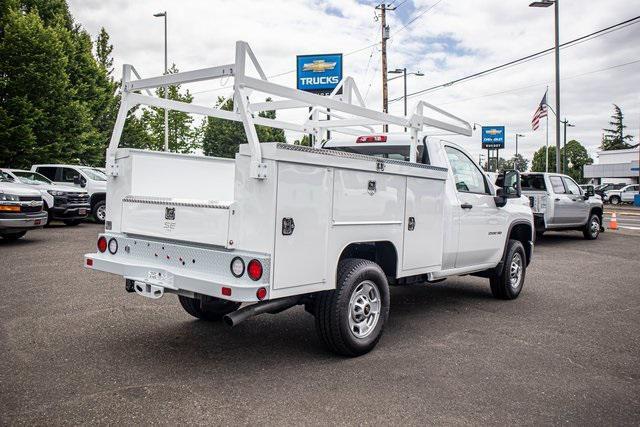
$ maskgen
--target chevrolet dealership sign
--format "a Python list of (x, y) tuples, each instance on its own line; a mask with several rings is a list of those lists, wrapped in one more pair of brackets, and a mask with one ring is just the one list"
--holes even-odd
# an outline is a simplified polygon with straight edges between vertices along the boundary
[(342, 79), (342, 54), (320, 54), (318, 55), (301, 55), (297, 56), (296, 77), (296, 85), (297, 89), (320, 94), (329, 94), (339, 83)]

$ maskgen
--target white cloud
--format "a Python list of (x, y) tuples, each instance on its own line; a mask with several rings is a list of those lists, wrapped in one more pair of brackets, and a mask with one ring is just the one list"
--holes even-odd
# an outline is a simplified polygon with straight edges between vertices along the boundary
[[(165, 0), (117, 1), (70, 0), (73, 17), (95, 36), (103, 25), (112, 37), (116, 67), (132, 62), (143, 75), (154, 75), (163, 71), (163, 21), (151, 14), (167, 9), (169, 26), (169, 60), (185, 70), (232, 62), (235, 40), (248, 40), (269, 76), (293, 69), (296, 54), (327, 52), (351, 52), (379, 40), (379, 24), (375, 22), (373, 5), (350, 0), (265, 2), (245, 0), (206, 1), (198, 0), (176, 2)], [(406, 4), (405, 11), (389, 12), (392, 38), (389, 44), (389, 68), (403, 67), (424, 72), (426, 77), (409, 77), (409, 91), (425, 88), (482, 70), (553, 45), (553, 9), (527, 8), (529, 0), (444, 0), (405, 30), (399, 31), (407, 20), (406, 11), (415, 8), (413, 16), (432, 4), (434, 0), (415, 0), (414, 5)], [(640, 59), (640, 23), (561, 51), (562, 115), (577, 125), (568, 134), (588, 146), (592, 156), (600, 142), (601, 128), (606, 127), (614, 102), (623, 107), (630, 133), (637, 137), (640, 131), (640, 63), (588, 74), (593, 71)], [(530, 133), (531, 117), (548, 83), (550, 87), (549, 103), (554, 106), (554, 57), (548, 56), (471, 81), (455, 85), (409, 100), (410, 107), (419, 99), (446, 105), (447, 109), (471, 122), (487, 124), (504, 124), (507, 128), (507, 157), (513, 153), (513, 136), (516, 131), (528, 134), (520, 143), (520, 151), (528, 157), (544, 143), (544, 129)], [(561, 2), (561, 43), (638, 15), (640, 8), (635, 1), (612, 0), (604, 2)], [(345, 73), (354, 76), (372, 108), (381, 108), (380, 56), (378, 48), (373, 47), (345, 57)], [(198, 102), (211, 104), (218, 95), (230, 93), (215, 82), (190, 86)], [(480, 153), (479, 133), (470, 138), (455, 138), (476, 155)], [(390, 98), (402, 95), (402, 79), (390, 83)], [(274, 78), (276, 82), (294, 86), (295, 73)], [(402, 102), (391, 104), (391, 112), (402, 113)], [(553, 120), (549, 120), (552, 144), (554, 135)]]

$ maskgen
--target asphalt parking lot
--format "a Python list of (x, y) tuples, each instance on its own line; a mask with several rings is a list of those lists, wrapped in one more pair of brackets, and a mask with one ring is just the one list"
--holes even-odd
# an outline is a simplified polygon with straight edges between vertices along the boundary
[(363, 424), (639, 424), (640, 416), (640, 236), (606, 231), (594, 242), (583, 241), (581, 233), (548, 233), (538, 243), (521, 298), (510, 302), (493, 300), (486, 279), (463, 277), (432, 285), (393, 288), (390, 320), (380, 344), (371, 354), (353, 360), (327, 354), (316, 335), (312, 317), (299, 307), (277, 315), (261, 315), (233, 329), (221, 324), (198, 322), (183, 312), (173, 294), (155, 302), (126, 292), (121, 278), (82, 268), (82, 254), (93, 251), (100, 226), (84, 224), (74, 228), (58, 227), (31, 232), (22, 241), (0, 244), (2, 302), (0, 313), (0, 424)]

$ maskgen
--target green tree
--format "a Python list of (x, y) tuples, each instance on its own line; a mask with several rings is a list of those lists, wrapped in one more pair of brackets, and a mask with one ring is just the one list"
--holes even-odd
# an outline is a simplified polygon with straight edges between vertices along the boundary
[(0, 41), (0, 138), (0, 163), (8, 166), (25, 167), (37, 162), (54, 162), (77, 161), (93, 155), (91, 144), (95, 133), (91, 125), (91, 109), (78, 99), (78, 92), (73, 86), (68, 74), (70, 61), (66, 51), (69, 41), (69, 31), (62, 27), (46, 27), (43, 21), (35, 11), (26, 12), (10, 10), (2, 19), (2, 37)]
[[(190, 114), (179, 111), (169, 111), (168, 118), (169, 151), (184, 153), (191, 153), (198, 145), (196, 138), (196, 133), (192, 126), (193, 118)], [(144, 110), (141, 117), (142, 122), (150, 136), (151, 145), (147, 147), (142, 147), (154, 150), (162, 150), (164, 146), (164, 135), (165, 131), (164, 118), (165, 110), (161, 108), (150, 107)], [(192, 103), (193, 97), (187, 89), (184, 93), (180, 91), (181, 85), (170, 85), (168, 88), (168, 99), (188, 103)], [(165, 89), (161, 87), (155, 90), (156, 97), (164, 98)], [(174, 63), (168, 71), (168, 74), (178, 73), (178, 70)]]
[(612, 120), (608, 123), (613, 127), (609, 129), (604, 129), (603, 137), (601, 147), (604, 150), (615, 150), (631, 148), (633, 146), (625, 141), (633, 141), (633, 136), (629, 134), (625, 135), (625, 129), (627, 126), (623, 124), (623, 114), (620, 107), (613, 103), (614, 113), (611, 117)]
[(519, 171), (520, 172), (526, 172), (529, 166), (529, 160), (525, 158), (520, 154), (516, 154), (509, 162), (510, 162), (510, 169), (514, 169)]
[[(593, 163), (593, 159), (590, 158), (585, 147), (575, 140), (570, 140), (566, 146), (566, 151), (567, 163), (572, 166), (567, 168), (567, 174), (579, 183), (583, 183), (583, 169), (584, 165), (588, 165)], [(535, 172), (545, 172), (545, 147), (542, 147), (534, 153), (531, 170)], [(549, 146), (549, 164), (550, 168), (549, 172), (555, 172), (555, 167), (556, 151), (554, 146)]]
[[(239, 149), (239, 145), (247, 142), (245, 131), (242, 123), (213, 117), (208, 117), (203, 121), (202, 132), (202, 148), (205, 155), (218, 157), (233, 158)], [(256, 131), (261, 142), (286, 142), (284, 130), (262, 126), (256, 126)], [(228, 111), (233, 111), (233, 100), (219, 97), (216, 104), (216, 108)], [(265, 111), (258, 114), (261, 117), (276, 119), (276, 111)], [(266, 101), (272, 101), (268, 97)]]
[(96, 59), (98, 63), (106, 73), (109, 77), (113, 72), (113, 60), (111, 56), (113, 49), (113, 45), (109, 43), (110, 37), (104, 27), (102, 27), (98, 36), (95, 43), (96, 49)]

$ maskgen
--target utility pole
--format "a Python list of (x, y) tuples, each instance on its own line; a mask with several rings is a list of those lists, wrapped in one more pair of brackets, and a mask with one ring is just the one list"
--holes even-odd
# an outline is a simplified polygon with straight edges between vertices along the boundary
[[(164, 72), (166, 76), (168, 70), (167, 47), (167, 12), (165, 11), (161, 13), (157, 13), (152, 16), (157, 17), (164, 17)], [(168, 110), (166, 107), (164, 110), (164, 151), (169, 151), (169, 146), (168, 123)], [(168, 99), (168, 93), (169, 87), (165, 85), (164, 90), (164, 96), (165, 100)]]
[[(386, 42), (389, 37), (389, 27), (386, 23), (386, 10), (393, 11), (396, 7), (390, 7), (384, 3), (380, 3), (375, 9), (380, 10), (381, 32), (381, 47), (382, 69), (382, 80), (383, 102), (383, 112), (388, 114), (388, 94), (387, 77), (387, 47)], [(386, 123), (383, 127), (383, 132), (388, 132), (388, 126)]]
[[(560, 153), (560, 116), (561, 112), (560, 107), (560, 70), (559, 47), (559, 0), (554, 0), (555, 26), (555, 90), (556, 94), (555, 98), (556, 106), (556, 154)], [(560, 159), (558, 155), (556, 155), (556, 171), (560, 171)]]

